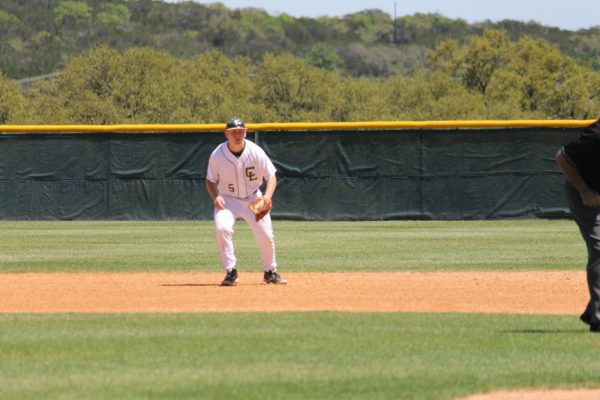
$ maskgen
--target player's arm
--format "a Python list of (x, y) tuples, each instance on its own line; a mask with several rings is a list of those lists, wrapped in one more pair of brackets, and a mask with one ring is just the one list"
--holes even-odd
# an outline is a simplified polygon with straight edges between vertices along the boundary
[(274, 175), (269, 178), (265, 180), (266, 184), (264, 193), (261, 197), (257, 198), (251, 202), (248, 206), (255, 215), (256, 221), (259, 221), (273, 209), (272, 197), (277, 185), (277, 179), (275, 175)]
[(556, 155), (556, 160), (567, 181), (572, 184), (579, 193), (583, 204), (588, 207), (596, 207), (600, 206), (600, 194), (588, 186), (586, 182), (584, 181), (576, 167), (565, 157), (561, 148)]
[(221, 210), (224, 209), (224, 205), (225, 203), (223, 197), (218, 194), (218, 190), (217, 183), (206, 179), (205, 184), (208, 193), (212, 200), (215, 207), (216, 208)]
[(263, 196), (263, 197), (269, 199), (267, 200), (271, 201), (274, 193), (277, 186), (277, 179), (275, 175), (272, 176), (266, 180), (265, 192)]

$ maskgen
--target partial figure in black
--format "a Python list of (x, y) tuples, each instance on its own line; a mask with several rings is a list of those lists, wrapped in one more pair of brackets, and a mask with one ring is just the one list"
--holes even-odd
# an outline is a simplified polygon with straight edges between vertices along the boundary
[(556, 160), (566, 179), (566, 189), (570, 210), (586, 244), (588, 257), (587, 266), (587, 281), (590, 297), (588, 304), (580, 319), (590, 326), (590, 331), (600, 332), (600, 119), (584, 130), (578, 138), (561, 148), (556, 155)]

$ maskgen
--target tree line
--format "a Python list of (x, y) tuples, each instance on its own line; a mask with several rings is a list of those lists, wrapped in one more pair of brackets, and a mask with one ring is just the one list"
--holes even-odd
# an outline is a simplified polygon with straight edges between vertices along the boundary
[(347, 76), (384, 78), (399, 73), (406, 73), (427, 63), (426, 54), (441, 40), (455, 40), (462, 45), (472, 36), (481, 36), (486, 28), (505, 30), (513, 41), (523, 36), (545, 40), (554, 45), (564, 54), (572, 57), (580, 64), (600, 71), (600, 26), (574, 32), (535, 23), (506, 20), (495, 23), (488, 21), (472, 24), (460, 19), (450, 19), (438, 14), (415, 14), (395, 18), (380, 10), (372, 9), (339, 17), (295, 18), (287, 14), (271, 15), (258, 8), (230, 9), (219, 3), (204, 4), (191, 1), (172, 3), (153, 0), (4, 0), (0, 4), (0, 69), (8, 78), (19, 79), (51, 73), (63, 68), (71, 58), (103, 45), (119, 50), (144, 47), (166, 52), (178, 58), (191, 58), (211, 50), (218, 50), (228, 57), (245, 56), (255, 63), (261, 63), (265, 54), (291, 54), (313, 66), (329, 70), (336, 70)]
[(218, 50), (211, 50), (190, 58), (180, 58), (166, 52), (150, 48), (132, 48), (120, 50), (104, 45), (71, 59), (58, 75), (23, 86), (5, 76), (0, 76), (0, 124), (15, 124), (220, 123), (236, 114), (252, 122), (435, 120), (500, 119), (591, 119), (600, 116), (600, 72), (587, 68), (546, 41), (525, 36), (512, 41), (507, 31), (487, 28), (480, 36), (472, 36), (466, 43), (453, 39), (441, 41), (425, 55), (425, 63), (408, 73), (396, 73), (382, 78), (349, 76), (339, 71), (316, 67), (301, 58), (288, 54), (265, 54), (258, 63), (246, 56), (231, 57)]

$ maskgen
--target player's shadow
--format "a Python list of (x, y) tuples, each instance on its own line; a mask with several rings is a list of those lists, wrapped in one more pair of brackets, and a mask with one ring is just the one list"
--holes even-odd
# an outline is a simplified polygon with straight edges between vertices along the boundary
[[(177, 283), (173, 284), (160, 284), (161, 287), (222, 287), (226, 288), (229, 286), (223, 286), (219, 283)], [(261, 283), (245, 283), (244, 286), (262, 286), (265, 284)]]
[(218, 283), (182, 283), (178, 284), (160, 284), (161, 287), (217, 287), (222, 286)]

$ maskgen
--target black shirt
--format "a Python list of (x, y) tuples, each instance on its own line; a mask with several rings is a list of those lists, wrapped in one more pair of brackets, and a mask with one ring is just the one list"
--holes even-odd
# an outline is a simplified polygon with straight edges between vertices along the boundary
[(598, 120), (584, 130), (580, 136), (576, 139), (562, 148), (562, 152), (566, 159), (577, 168), (579, 173), (589, 187), (600, 193), (600, 120)]

